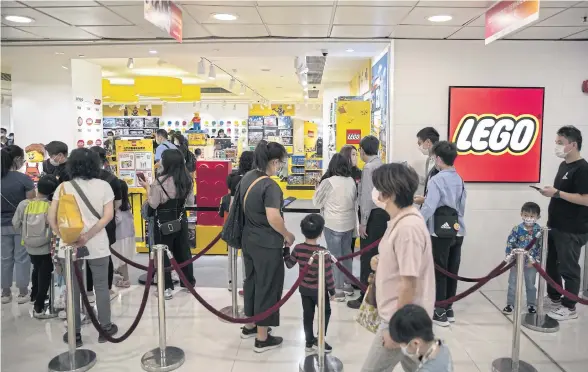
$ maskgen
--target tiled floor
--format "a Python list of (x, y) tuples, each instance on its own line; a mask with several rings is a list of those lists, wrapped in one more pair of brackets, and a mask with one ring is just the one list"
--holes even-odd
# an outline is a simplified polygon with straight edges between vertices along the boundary
[[(298, 370), (298, 362), (304, 355), (300, 300), (296, 294), (281, 311), (282, 324), (274, 333), (285, 338), (283, 348), (262, 354), (255, 354), (252, 350), (253, 340), (240, 340), (238, 326), (220, 322), (187, 293), (181, 292), (167, 303), (168, 344), (183, 348), (186, 354), (186, 362), (178, 371), (193, 371), (206, 366), (207, 371), (222, 372), (245, 372), (267, 370), (286, 372)], [(478, 292), (454, 305), (458, 322), (448, 329), (435, 328), (437, 335), (445, 340), (450, 347), (457, 372), (491, 371), (491, 361), (497, 358), (509, 356), (511, 341), (511, 323), (489, 300)], [(45, 371), (50, 359), (67, 349), (61, 340), (64, 329), (63, 320), (39, 321), (29, 317), (30, 305), (13, 304), (2, 305), (2, 371)], [(118, 344), (98, 344), (96, 331), (89, 325), (83, 329), (85, 347), (95, 351), (99, 361), (91, 371), (114, 372), (140, 371), (140, 359), (145, 352), (157, 346), (158, 332), (156, 299), (151, 295), (145, 314), (135, 333), (125, 342)], [(333, 312), (327, 339), (334, 349), (334, 355), (342, 359), (346, 371), (355, 372), (360, 370), (373, 336), (353, 321), (354, 312), (341, 303), (333, 303)], [(588, 363), (585, 344), (588, 327), (588, 312), (583, 311), (583, 317), (573, 324), (562, 326), (562, 331), (555, 335), (541, 335), (531, 337), (558, 362), (566, 372), (584, 372)], [(113, 303), (113, 318), (123, 332), (133, 320), (141, 300), (142, 287), (135, 286), (121, 293)], [(549, 357), (525, 336), (521, 338), (521, 359), (531, 363), (541, 372), (563, 371), (550, 361)], [(198, 291), (217, 309), (230, 303), (229, 291), (218, 288), (202, 288)], [(496, 299), (502, 298), (504, 294), (496, 293)]]

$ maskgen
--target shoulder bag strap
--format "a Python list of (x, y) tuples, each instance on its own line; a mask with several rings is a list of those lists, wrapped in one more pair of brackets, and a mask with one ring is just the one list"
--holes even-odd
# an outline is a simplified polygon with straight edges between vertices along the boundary
[(245, 207), (247, 198), (250, 190), (261, 180), (269, 178), (268, 176), (263, 176), (258, 178), (250, 185), (245, 194), (243, 204), (243, 211), (245, 211)]
[(14, 208), (16, 209), (17, 207), (7, 199), (4, 195), (0, 194), (1, 197)]
[(100, 220), (102, 218), (91, 204), (85, 194), (79, 186), (74, 180), (70, 181), (70, 182), (77, 192), (85, 204), (86, 206), (95, 217)]
[(159, 179), (159, 177), (156, 177), (156, 179), (165, 195), (168, 197), (168, 200), (172, 200), (172, 199), (167, 192), (163, 186), (163, 185)]

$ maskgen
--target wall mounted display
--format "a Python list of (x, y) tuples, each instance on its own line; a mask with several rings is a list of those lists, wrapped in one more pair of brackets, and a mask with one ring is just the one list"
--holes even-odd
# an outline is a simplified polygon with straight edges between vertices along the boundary
[(544, 99), (545, 88), (539, 87), (473, 87), (451, 86), (449, 90), (448, 139), (456, 144), (458, 152), (455, 167), (465, 182), (524, 183), (536, 183), (540, 181)]
[(371, 134), (377, 137), (380, 141), (380, 156), (383, 162), (386, 162), (387, 146), (387, 134), (389, 122), (389, 64), (390, 53), (388, 50), (372, 67), (372, 83), (371, 88), (372, 106), (372, 123)]

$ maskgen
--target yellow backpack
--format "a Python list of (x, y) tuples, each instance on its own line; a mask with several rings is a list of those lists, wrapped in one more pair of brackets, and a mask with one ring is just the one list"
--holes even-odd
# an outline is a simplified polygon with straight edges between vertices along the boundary
[(65, 184), (62, 184), (59, 196), (57, 214), (57, 222), (60, 236), (62, 241), (67, 244), (72, 244), (78, 240), (84, 227), (82, 216), (74, 194), (65, 194)]

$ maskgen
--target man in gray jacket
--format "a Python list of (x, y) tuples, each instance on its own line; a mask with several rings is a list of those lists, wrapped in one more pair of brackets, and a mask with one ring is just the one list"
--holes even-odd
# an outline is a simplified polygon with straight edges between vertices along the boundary
[[(383, 209), (376, 207), (372, 199), (372, 192), (374, 188), (372, 177), (374, 170), (382, 165), (382, 160), (378, 157), (379, 141), (375, 136), (370, 135), (363, 138), (360, 142), (359, 146), (361, 159), (365, 162), (359, 188), (359, 199), (360, 221), (359, 229), (361, 249), (382, 238), (387, 228), (387, 223), (389, 220), (389, 215)], [(360, 256), (360, 281), (367, 286), (369, 276), (372, 271), (370, 265), (371, 258), (378, 253), (378, 247), (376, 247)], [(358, 299), (349, 301), (347, 304), (349, 308), (359, 309), (363, 300), (364, 293), (362, 293)]]

